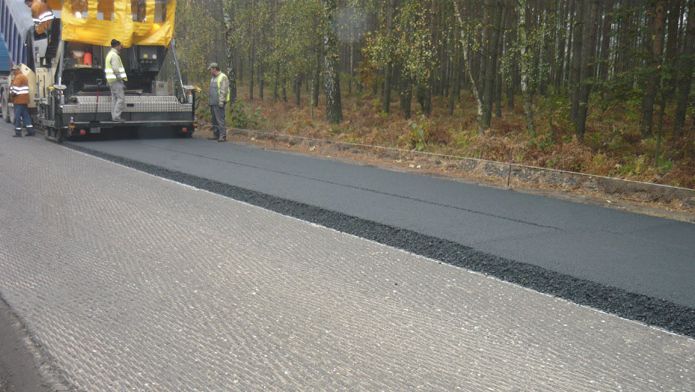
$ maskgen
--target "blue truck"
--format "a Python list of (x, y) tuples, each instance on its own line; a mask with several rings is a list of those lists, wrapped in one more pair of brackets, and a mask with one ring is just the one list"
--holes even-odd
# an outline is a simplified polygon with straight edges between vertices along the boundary
[(26, 7), (21, 0), (0, 0), (0, 113), (5, 121), (11, 122), (13, 115), (10, 109), (9, 98), (9, 77), (11, 66), (15, 64), (25, 64), (27, 60), (27, 44), (26, 40), (28, 33), (31, 29), (33, 22), (31, 16)]
[(11, 62), (9, 54), (7, 47), (4, 42), (5, 42), (3, 34), (0, 31), (0, 116), (7, 120), (9, 117), (7, 112), (8, 106), (4, 99), (5, 95), (5, 91), (9, 84), (9, 75), (11, 67)]
[[(0, 31), (0, 97), (4, 95), (3, 90), (8, 83), (9, 72), (11, 67), (9, 55), (6, 45), (4, 43), (4, 36)], [(6, 109), (3, 101), (0, 98), (0, 115), (6, 118), (5, 113)]]

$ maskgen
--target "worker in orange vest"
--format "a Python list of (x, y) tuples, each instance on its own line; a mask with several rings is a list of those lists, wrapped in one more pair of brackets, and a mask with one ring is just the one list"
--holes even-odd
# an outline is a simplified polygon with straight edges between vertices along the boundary
[(34, 136), (35, 132), (32, 123), (28, 107), (30, 96), (29, 83), (27, 77), (23, 74), (19, 65), (15, 65), (13, 68), (13, 77), (10, 89), (10, 97), (14, 106), (15, 124), (15, 133), (14, 137), (21, 137), (21, 127), (23, 122), (25, 129), (26, 127), (27, 136)]
[(42, 35), (46, 33), (49, 29), (55, 16), (54, 15), (51, 9), (45, 0), (25, 0), (25, 4), (31, 8), (32, 16), (34, 23), (35, 27), (35, 31), (37, 35)]

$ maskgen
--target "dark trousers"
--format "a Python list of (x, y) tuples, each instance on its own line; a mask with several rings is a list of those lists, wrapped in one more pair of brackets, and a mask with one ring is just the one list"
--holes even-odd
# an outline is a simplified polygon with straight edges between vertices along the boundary
[(220, 107), (217, 105), (210, 105), (213, 130), (215, 137), (220, 138), (226, 138), (227, 134), (226, 129), (226, 110), (225, 112), (226, 105)]
[(27, 105), (21, 105), (15, 104), (14, 107), (15, 122), (14, 120), (15, 128), (15, 134), (21, 135), (22, 122), (26, 130), (28, 135), (32, 135), (34, 132), (33, 126), (30, 114)]

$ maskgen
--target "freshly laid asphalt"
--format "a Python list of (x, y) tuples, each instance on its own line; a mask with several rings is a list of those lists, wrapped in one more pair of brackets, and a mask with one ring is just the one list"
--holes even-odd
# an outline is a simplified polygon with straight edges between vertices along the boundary
[[(8, 132), (0, 136), (0, 294), (34, 345), (55, 388), (95, 391), (128, 390), (485, 390), (590, 391), (598, 390), (689, 391), (695, 386), (695, 339), (638, 323), (390, 247), (147, 174), (37, 139), (11, 139)], [(453, 242), (437, 242), (437, 238), (333, 212), (325, 212), (322, 219), (342, 219), (370, 231), (408, 237), (420, 247), (428, 237), (432, 248), (458, 249)], [(315, 207), (255, 193), (255, 201), (305, 211), (312, 220), (321, 220)], [(470, 248), (458, 248), (459, 257), (494, 261), (494, 257)], [(223, 193), (232, 190), (241, 198), (251, 195), (229, 185), (199, 180)], [(510, 272), (522, 271), (513, 260), (506, 260)], [(179, 172), (178, 178), (191, 182), (193, 178)], [(257, 183), (273, 180), (258, 176)]]
[(338, 213), (460, 244), (484, 253), (640, 295), (663, 300), (693, 309), (695, 304), (695, 225), (599, 207), (421, 175), (397, 172), (325, 159), (264, 150), (244, 145), (222, 144), (202, 140), (150, 139), (72, 143), (78, 148), (174, 171)]

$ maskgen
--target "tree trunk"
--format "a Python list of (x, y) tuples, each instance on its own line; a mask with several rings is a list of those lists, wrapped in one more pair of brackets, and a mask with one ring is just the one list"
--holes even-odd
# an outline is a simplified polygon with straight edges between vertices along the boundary
[(584, 15), (586, 8), (585, 0), (578, 0), (576, 6), (576, 13), (573, 33), (572, 46), (572, 55), (570, 71), (570, 85), (572, 93), (571, 112), (571, 118), (574, 123), (577, 124), (580, 95), (580, 83), (581, 65), (582, 63), (581, 58), (583, 42), (583, 25), (585, 20)]
[(565, 48), (567, 36), (566, 31), (566, 19), (565, 21), (566, 11), (562, 5), (567, 3), (562, 0), (556, 0), (556, 10), (557, 14), (555, 30), (555, 56), (553, 68), (552, 79), (555, 93), (559, 93), (562, 85), (564, 66)]
[[(454, 60), (452, 80), (453, 85), (453, 89), (449, 96), (448, 109), (449, 115), (453, 115), (455, 108), (455, 104), (459, 97), (460, 87), (461, 65), (460, 43), (456, 39), (454, 46)], [(458, 31), (454, 27), (454, 34), (458, 35)]]
[(259, 91), (259, 96), (260, 100), (264, 100), (264, 89), (265, 85), (264, 74), (263, 66), (261, 64), (259, 67), (258, 73)]
[(502, 73), (498, 72), (496, 81), (495, 90), (495, 118), (502, 118), (502, 104), (503, 86), (502, 88), (503, 82)]
[(235, 69), (234, 48), (232, 41), (232, 29), (231, 22), (233, 19), (233, 15), (234, 9), (224, 2), (223, 7), (223, 17), (225, 29), (225, 45), (226, 57), (228, 68), (228, 77), (230, 85), (230, 89), (231, 103), (236, 102), (237, 94), (237, 82)]
[(665, 97), (668, 101), (672, 98), (676, 88), (675, 67), (677, 63), (679, 36), (679, 18), (681, 14), (681, 0), (669, 0), (670, 5), (668, 11), (667, 22), (668, 28), (666, 38), (667, 38), (666, 45), (665, 59), (664, 66), (665, 70), (664, 74), (664, 89)]
[(273, 100), (278, 102), (279, 98), (279, 90), (280, 70), (280, 63), (276, 64), (276, 71), (274, 81), (273, 96)]
[(432, 89), (430, 86), (426, 86), (422, 84), (418, 84), (416, 90), (417, 101), (420, 105), (422, 112), (427, 116), (431, 115), (432, 109)]
[[(538, 55), (535, 60), (536, 68), (536, 87), (540, 95), (545, 96), (547, 92), (547, 81), (546, 62), (550, 62), (549, 56), (550, 48), (549, 42), (547, 39), (543, 39), (538, 48)], [(548, 11), (544, 9), (540, 18), (540, 24), (539, 28), (541, 36), (547, 36), (548, 26)]]
[(530, 88), (531, 56), (529, 52), (529, 45), (527, 35), (527, 0), (518, 0), (518, 37), (520, 50), (521, 86), (524, 104), (524, 109), (527, 131), (532, 138), (536, 137), (532, 99)]
[(576, 124), (576, 133), (578, 140), (583, 141), (586, 129), (586, 122), (588, 111), (588, 105), (594, 77), (594, 56), (596, 44), (596, 38), (598, 14), (599, 0), (590, 0), (585, 3), (584, 18), (582, 29), (582, 51), (581, 58), (580, 83)]
[(411, 109), (412, 105), (412, 83), (407, 77), (403, 76), (400, 81), (400, 104), (401, 110), (405, 118), (408, 119), (411, 117), (412, 111)]
[[(385, 114), (390, 112), (391, 95), (393, 72), (393, 64), (391, 60), (389, 60), (386, 65), (384, 72), (384, 83), (382, 103), (382, 110)], [(395, 0), (388, 0), (386, 3), (386, 25), (387, 37), (391, 38), (393, 26), (393, 20), (395, 5)]]
[(302, 80), (301, 76), (297, 76), (295, 79), (294, 83), (295, 103), (296, 107), (301, 107), (301, 92)]
[(571, 69), (573, 50), (573, 44), (575, 41), (576, 32), (575, 19), (575, 14), (577, 7), (577, 0), (569, 0), (570, 2), (569, 9), (567, 15), (567, 24), (569, 27), (565, 48), (565, 54), (563, 68), (563, 77), (561, 82), (561, 86), (571, 92), (573, 91), (571, 84), (572, 74)]
[(469, 55), (470, 53), (470, 41), (466, 33), (465, 26), (458, 4), (458, 2), (454, 1), (454, 9), (456, 18), (458, 22), (458, 27), (461, 38), (461, 45), (463, 57), (463, 61), (466, 73), (475, 102), (476, 100), (478, 121), (481, 121), (482, 114), (483, 108), (482, 110), (481, 92), (475, 79), (472, 64), (472, 60)]
[(661, 83), (662, 87), (658, 102), (657, 136), (660, 138), (663, 133), (663, 127), (666, 107), (672, 99), (674, 95), (676, 87), (676, 78), (675, 77), (677, 60), (679, 27), (679, 20), (681, 8), (681, 0), (669, 0), (668, 13), (666, 17), (667, 30), (666, 31), (666, 41), (665, 56), (662, 65), (662, 79)]
[(493, 102), (496, 109), (495, 114), (496, 118), (502, 118), (502, 101), (503, 81), (499, 56), (502, 55), (506, 40), (505, 31), (508, 12), (512, 10), (505, 7), (498, 11), (500, 14), (500, 20), (498, 26), (497, 46), (495, 50), (495, 59), (496, 77), (493, 96), (494, 96)]
[(316, 68), (313, 76), (312, 85), (312, 102), (313, 107), (318, 107), (319, 103), (320, 89), (321, 69), (322, 65), (322, 51), (320, 46), (316, 48), (317, 54), (315, 68)]
[(244, 79), (244, 63), (241, 55), (239, 55), (238, 58), (238, 70), (239, 70), (238, 74), (240, 83), (243, 83)]
[(650, 71), (648, 76), (643, 99), (642, 108), (641, 133), (643, 137), (648, 137), (652, 135), (653, 131), (653, 110), (654, 106), (661, 74), (661, 63), (664, 41), (665, 9), (664, 4), (665, 0), (657, 0), (653, 8), (652, 38), (651, 40)]
[(288, 101), (287, 88), (287, 81), (286, 77), (283, 77), (281, 85), (282, 85), (282, 98), (285, 103), (289, 102)]
[(336, 25), (335, 18), (336, 4), (336, 0), (322, 0), (326, 15), (327, 24), (324, 33), (324, 70), (325, 74), (324, 81), (327, 110), (327, 118), (330, 123), (336, 124), (342, 122), (342, 108), (341, 101), (340, 80), (337, 67), (339, 62), (339, 57), (337, 48)]
[(603, 7), (603, 22), (601, 26), (601, 37), (600, 58), (598, 64), (599, 68), (598, 73), (599, 80), (604, 81), (608, 80), (610, 64), (610, 52), (611, 30), (613, 19), (613, 0), (605, 0)]
[(350, 41), (349, 58), (350, 77), (348, 87), (348, 94), (352, 96), (353, 88), (353, 83), (355, 74), (354, 71), (354, 67), (355, 47), (354, 39)]
[(688, 106), (692, 80), (695, 52), (695, 16), (695, 0), (689, 0), (688, 7), (688, 17), (686, 30), (685, 45), (683, 52), (680, 57), (677, 69), (678, 81), (677, 104), (674, 125), (674, 132), (677, 137), (683, 135), (683, 128), (685, 124), (687, 110)]
[(482, 99), (483, 109), (481, 120), (479, 126), (479, 131), (482, 134), (490, 128), (492, 112), (493, 92), (495, 76), (495, 65), (496, 55), (495, 51), (497, 44), (497, 8), (494, 0), (485, 0), (485, 11), (483, 37), (482, 43), (483, 47), (483, 67), (482, 71), (483, 89)]
[(249, 70), (250, 74), (249, 83), (249, 99), (254, 101), (254, 94), (255, 64), (255, 38), (252, 42), (250, 57), (249, 62)]

